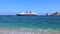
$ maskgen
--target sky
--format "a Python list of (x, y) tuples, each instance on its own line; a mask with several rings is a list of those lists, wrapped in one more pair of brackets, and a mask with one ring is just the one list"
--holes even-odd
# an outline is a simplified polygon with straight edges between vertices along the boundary
[(60, 0), (0, 0), (0, 15), (16, 15), (18, 13), (23, 12), (30, 11), (38, 13), (38, 15), (45, 15), (47, 13), (51, 14), (52, 13), (56, 12), (60, 12)]

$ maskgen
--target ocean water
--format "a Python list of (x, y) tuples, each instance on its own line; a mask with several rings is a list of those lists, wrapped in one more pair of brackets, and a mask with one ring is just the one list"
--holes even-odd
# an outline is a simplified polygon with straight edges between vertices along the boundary
[(14, 28), (22, 30), (43, 30), (48, 31), (46, 30), (51, 30), (54, 31), (52, 30), (60, 31), (60, 16), (19, 16), (7, 15), (1, 15), (0, 18), (0, 28)]

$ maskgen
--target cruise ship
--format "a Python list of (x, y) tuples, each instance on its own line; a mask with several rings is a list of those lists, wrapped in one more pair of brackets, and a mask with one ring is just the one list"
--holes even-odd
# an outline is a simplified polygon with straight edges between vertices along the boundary
[(33, 12), (23, 12), (15, 15), (19, 16), (37, 16), (37, 13)]

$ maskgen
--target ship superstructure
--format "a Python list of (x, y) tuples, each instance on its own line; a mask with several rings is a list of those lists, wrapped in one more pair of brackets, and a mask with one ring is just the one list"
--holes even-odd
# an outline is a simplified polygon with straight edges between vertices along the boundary
[(17, 16), (37, 16), (37, 13), (33, 12), (24, 12), (17, 14)]

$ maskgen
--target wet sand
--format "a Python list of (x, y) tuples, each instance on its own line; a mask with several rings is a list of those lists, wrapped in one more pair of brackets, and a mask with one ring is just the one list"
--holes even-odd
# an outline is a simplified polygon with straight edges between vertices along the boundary
[(16, 29), (4, 28), (0, 28), (0, 34), (60, 34), (60, 32), (59, 31), (47, 30), (26, 30)]

